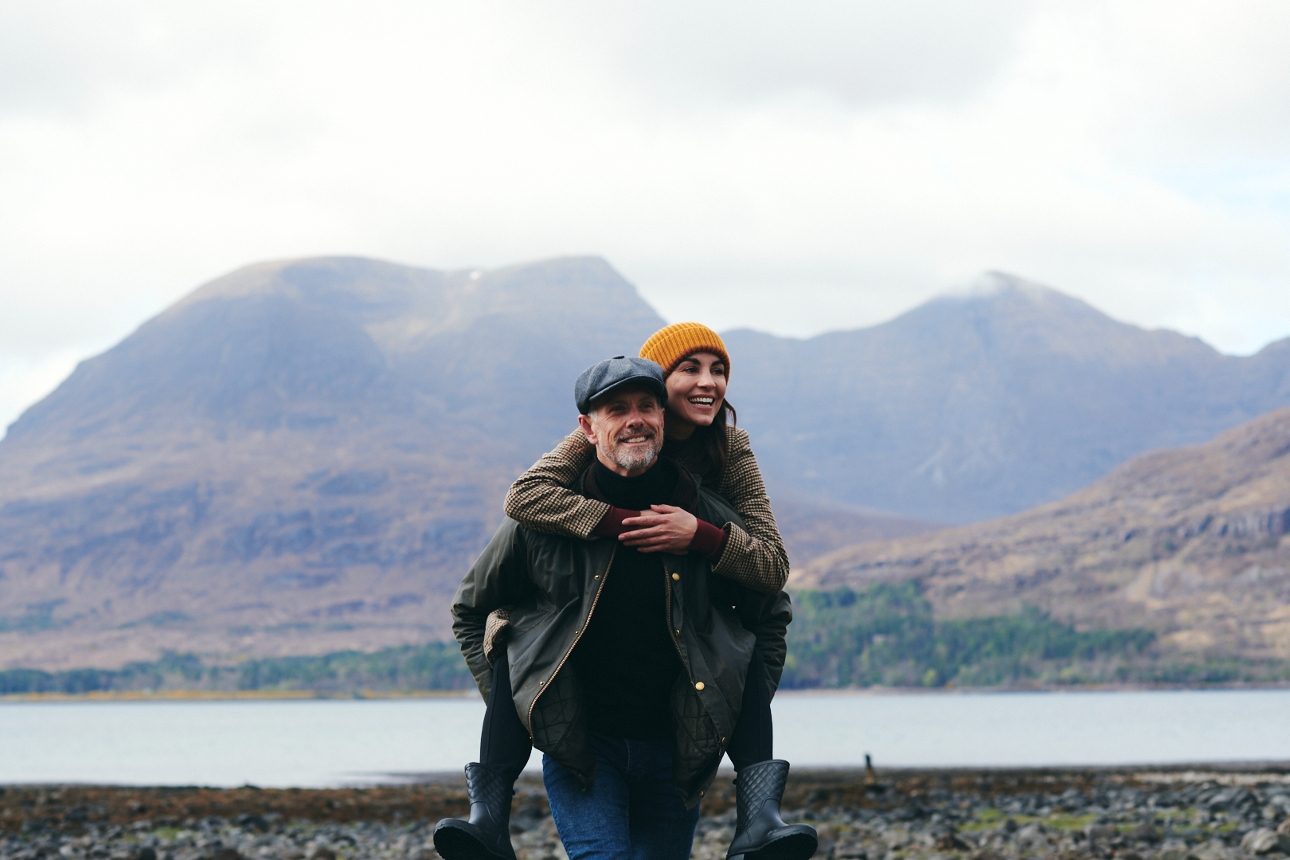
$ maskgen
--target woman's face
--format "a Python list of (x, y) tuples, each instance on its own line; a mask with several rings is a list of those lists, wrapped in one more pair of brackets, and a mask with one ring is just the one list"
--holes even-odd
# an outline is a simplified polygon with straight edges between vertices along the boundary
[(665, 379), (668, 392), (668, 421), (672, 422), (674, 418), (692, 425), (701, 426), (711, 425), (723, 405), (727, 385), (726, 366), (721, 356), (708, 352), (696, 352), (684, 358)]

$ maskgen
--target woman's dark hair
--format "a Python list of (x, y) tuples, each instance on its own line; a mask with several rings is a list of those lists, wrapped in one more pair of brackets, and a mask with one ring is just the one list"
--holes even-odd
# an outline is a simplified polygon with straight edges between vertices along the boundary
[(737, 422), (737, 414), (735, 409), (727, 400), (723, 400), (722, 406), (712, 423), (706, 427), (700, 426), (695, 428), (693, 442), (702, 453), (706, 462), (702, 471), (705, 484), (715, 491), (723, 478), (729, 455), (729, 446), (727, 426), (735, 426)]

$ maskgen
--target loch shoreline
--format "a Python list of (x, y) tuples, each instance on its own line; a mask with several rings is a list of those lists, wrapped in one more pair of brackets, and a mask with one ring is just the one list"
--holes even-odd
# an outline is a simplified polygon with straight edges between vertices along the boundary
[[(785, 797), (786, 818), (814, 823), (822, 837), (817, 857), (844, 860), (918, 860), (936, 858), (991, 860), (1037, 857), (1133, 860), (1229, 860), (1290, 855), (1290, 762), (1162, 767), (881, 769), (872, 778), (862, 769), (795, 769)], [(398, 783), (349, 788), (299, 789), (13, 785), (0, 788), (0, 859), (18, 860), (437, 860), (429, 838), (435, 820), (467, 812), (463, 778), (458, 773), (403, 776)], [(518, 785), (513, 810), (514, 843), (520, 860), (564, 859), (538, 776), (524, 775)], [(706, 796), (692, 857), (702, 860), (723, 858), (734, 826), (734, 792), (729, 773), (722, 773)]]

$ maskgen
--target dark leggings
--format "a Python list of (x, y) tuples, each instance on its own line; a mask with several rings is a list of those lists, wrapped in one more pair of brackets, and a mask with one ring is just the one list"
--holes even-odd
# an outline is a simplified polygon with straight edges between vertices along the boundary
[[(493, 679), (481, 732), (480, 763), (513, 782), (519, 775), (527, 763), (532, 750), (531, 740), (515, 708), (511, 689), (507, 654), (504, 649), (493, 667)], [(737, 772), (746, 766), (773, 758), (773, 725), (770, 704), (770, 696), (764, 661), (759, 649), (754, 649), (746, 678), (740, 717), (726, 751)]]

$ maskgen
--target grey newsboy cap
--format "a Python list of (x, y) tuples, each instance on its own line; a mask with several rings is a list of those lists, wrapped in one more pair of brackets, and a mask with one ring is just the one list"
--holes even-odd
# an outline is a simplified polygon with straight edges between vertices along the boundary
[(580, 374), (575, 384), (575, 401), (580, 414), (588, 414), (594, 401), (622, 387), (632, 385), (646, 389), (656, 394), (662, 403), (666, 404), (667, 396), (663, 368), (655, 362), (644, 358), (619, 355), (592, 365)]

